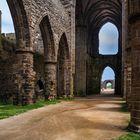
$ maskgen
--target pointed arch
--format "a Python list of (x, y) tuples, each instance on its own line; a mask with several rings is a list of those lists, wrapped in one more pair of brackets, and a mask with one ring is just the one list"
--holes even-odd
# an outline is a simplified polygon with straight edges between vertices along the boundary
[(116, 25), (110, 22), (108, 22), (103, 25), (102, 26), (99, 31), (99, 54), (104, 55), (116, 55), (118, 53), (119, 49), (119, 33), (117, 27), (115, 26)]
[(67, 34), (63, 33), (60, 39), (59, 43), (58, 56), (59, 54), (63, 54), (63, 56), (67, 59), (71, 58), (70, 57), (69, 50), (69, 48), (66, 35)]
[[(102, 76), (103, 76), (106, 71), (106, 70), (110, 71), (110, 76), (109, 73), (105, 75), (107, 76), (103, 77), (103, 81), (104, 80), (110, 80), (115, 78), (115, 73), (114, 69), (110, 66), (106, 66), (106, 68), (105, 66), (102, 72)], [(109, 77), (108, 79), (106, 78)], [(101, 77), (101, 78), (102, 78), (102, 77)]]
[(57, 93), (58, 97), (67, 96), (71, 95), (70, 94), (70, 56), (68, 44), (67, 40), (66, 35), (67, 34), (63, 33), (60, 40), (59, 45), (57, 59)]
[(111, 90), (112, 88), (114, 92), (115, 86), (115, 79), (116, 81), (115, 76), (115, 72), (112, 67), (108, 66), (104, 67), (104, 68), (102, 72), (101, 79), (101, 86), (100, 84), (101, 89), (101, 93), (105, 90), (103, 89), (107, 89), (107, 84), (110, 83), (111, 83), (111, 88), (112, 86)]
[(23, 4), (23, 0), (7, 0), (8, 5), (11, 12), (11, 13), (13, 20), (16, 36), (17, 42), (17, 46), (20, 48), (27, 47), (31, 47), (30, 34), (29, 25), (27, 17), (27, 12), (26, 14), (25, 8)]
[(45, 16), (41, 21), (39, 25), (43, 41), (44, 47), (44, 51), (45, 61), (47, 62), (56, 60), (55, 59), (55, 55), (54, 40), (53, 33), (50, 22), (48, 16)]

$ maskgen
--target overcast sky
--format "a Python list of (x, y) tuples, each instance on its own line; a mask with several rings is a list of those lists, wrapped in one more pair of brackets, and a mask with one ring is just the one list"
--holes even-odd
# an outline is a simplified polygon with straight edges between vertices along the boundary
[[(118, 40), (117, 42), (118, 36), (118, 31), (116, 27), (112, 24), (110, 23), (106, 23), (101, 29), (99, 35), (100, 40), (99, 44), (100, 46), (100, 50), (99, 48), (100, 53), (106, 54), (109, 53), (116, 54), (118, 50), (116, 49), (118, 45)], [(2, 12), (2, 32), (4, 33), (8, 33), (15, 32), (14, 29), (14, 28), (11, 16), (8, 5), (7, 4), (6, 0), (0, 0), (0, 9)], [(114, 79), (114, 72), (108, 67), (107, 67), (104, 72), (103, 77), (102, 75), (102, 80), (113, 79)]]

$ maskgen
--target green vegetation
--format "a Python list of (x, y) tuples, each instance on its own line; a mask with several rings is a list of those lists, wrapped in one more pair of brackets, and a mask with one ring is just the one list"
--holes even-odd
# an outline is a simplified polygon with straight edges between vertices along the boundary
[(140, 134), (130, 133), (127, 134), (116, 139), (114, 140), (140, 140)]
[(62, 101), (71, 101), (75, 99), (70, 97), (68, 98), (63, 98), (50, 100), (44, 101), (46, 100), (40, 100), (35, 103), (35, 104), (24, 106), (17, 106), (10, 104), (12, 103), (6, 104), (0, 103), (0, 119), (8, 118), (8, 117), (20, 114), (28, 111), (31, 110), (46, 106), (46, 105), (50, 105), (60, 103)]
[(121, 112), (125, 112), (128, 113), (129, 112), (128, 107), (128, 106), (125, 101), (123, 104), (122, 102), (122, 106), (120, 110)]
[(108, 85), (107, 88), (108, 89), (112, 89), (112, 85)]
[[(128, 134), (118, 137), (120, 138), (114, 139), (115, 140), (140, 140), (140, 134), (133, 133), (131, 132), (126, 133)], [(125, 101), (123, 104), (122, 102), (122, 106), (120, 110), (121, 112), (128, 113), (129, 112), (128, 107), (128, 106)], [(128, 120), (128, 123), (130, 123), (130, 117)]]
[(58, 103), (62, 102), (59, 100), (55, 100), (47, 101), (41, 100), (35, 103), (35, 104), (24, 106), (15, 106), (11, 104), (7, 104), (7, 105), (0, 103), (0, 119), (8, 118), (8, 117), (20, 114), (24, 112), (26, 112), (30, 110), (36, 109), (42, 107), (46, 105), (49, 105)]

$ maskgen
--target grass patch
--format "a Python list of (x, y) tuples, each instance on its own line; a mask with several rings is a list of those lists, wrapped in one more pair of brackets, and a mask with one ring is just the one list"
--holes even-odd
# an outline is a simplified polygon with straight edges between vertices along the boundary
[(0, 119), (4, 119), (9, 117), (12, 116), (20, 114), (26, 112), (30, 110), (36, 109), (42, 107), (46, 105), (49, 105), (59, 103), (62, 101), (58, 100), (53, 100), (49, 101), (39, 100), (41, 101), (37, 101), (35, 104), (24, 106), (15, 106), (11, 104), (5, 105), (1, 103), (0, 104)]
[(140, 140), (140, 134), (130, 133), (127, 134), (116, 139), (114, 140)]
[(4, 105), (6, 104), (0, 103), (0, 119), (4, 119), (10, 117), (10, 116), (14, 116), (28, 111), (31, 110), (46, 106), (46, 105), (50, 105), (60, 103), (62, 101), (70, 101), (74, 100), (74, 98), (70, 98), (71, 97), (67, 98), (64, 98), (49, 100), (48, 101), (42, 100), (37, 101), (35, 104), (24, 106), (17, 106), (10, 104), (11, 103)]

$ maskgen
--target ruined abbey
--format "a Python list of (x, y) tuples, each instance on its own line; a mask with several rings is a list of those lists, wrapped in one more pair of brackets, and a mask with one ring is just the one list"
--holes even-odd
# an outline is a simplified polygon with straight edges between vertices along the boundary
[[(2, 35), (0, 29), (0, 100), (12, 100), (13, 104), (18, 105), (25, 105), (34, 103), (37, 99), (36, 96), (36, 86), (37, 80), (41, 77), (44, 82), (44, 90), (45, 98), (69, 97), (78, 96), (85, 96), (100, 93), (101, 79), (102, 72), (107, 65), (115, 71), (115, 95), (121, 95), (126, 101), (130, 108), (131, 116), (131, 121), (129, 129), (135, 132), (140, 132), (140, 1), (138, 0), (7, 0), (10, 9), (14, 24), (16, 37), (17, 40), (6, 37), (6, 35)], [(103, 55), (99, 54), (99, 38), (98, 34), (101, 27), (107, 22), (111, 22), (117, 27), (119, 34), (118, 45), (119, 43), (118, 52), (116, 55)]]

